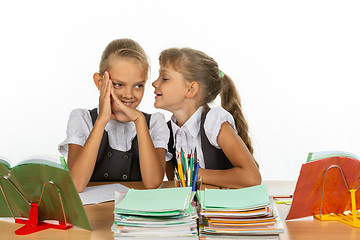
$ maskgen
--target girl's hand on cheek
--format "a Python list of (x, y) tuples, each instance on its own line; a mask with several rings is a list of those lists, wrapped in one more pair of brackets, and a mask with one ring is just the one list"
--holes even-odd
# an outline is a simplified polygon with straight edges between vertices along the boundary
[(112, 83), (110, 79), (109, 80), (109, 75), (107, 71), (106, 71), (103, 78), (100, 83), (100, 88), (99, 107), (99, 112), (98, 119), (107, 123), (110, 120), (112, 112), (111, 109), (111, 93)]
[(128, 122), (132, 121), (135, 122), (138, 118), (141, 113), (137, 110), (133, 108), (126, 106), (117, 96), (114, 92), (114, 90), (115, 89), (111, 88), (111, 96), (112, 102), (111, 100), (112, 114), (113, 118), (114, 118), (119, 121), (124, 122)]

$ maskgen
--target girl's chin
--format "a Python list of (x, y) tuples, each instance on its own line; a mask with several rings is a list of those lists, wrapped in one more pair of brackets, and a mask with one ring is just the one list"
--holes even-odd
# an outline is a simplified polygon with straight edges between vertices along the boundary
[(155, 108), (163, 109), (162, 106), (163, 105), (157, 102), (155, 102), (154, 105)]
[(165, 111), (170, 111), (167, 107), (159, 104), (154, 104), (154, 107), (158, 109), (167, 110)]

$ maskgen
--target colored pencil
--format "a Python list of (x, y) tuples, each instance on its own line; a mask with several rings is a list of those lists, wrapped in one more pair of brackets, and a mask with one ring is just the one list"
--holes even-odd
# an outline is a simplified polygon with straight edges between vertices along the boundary
[(189, 169), (191, 170), (189, 170), (190, 174), (190, 178), (189, 176), (190, 182), (190, 186), (194, 185), (192, 184), (193, 174), (193, 155), (191, 152), (190, 163)]
[(199, 166), (198, 162), (196, 165), (194, 176), (193, 182), (192, 191), (196, 191), (196, 184), (198, 172)]
[(185, 159), (183, 150), (181, 147), (180, 154), (183, 168), (183, 172), (185, 178), (186, 176), (186, 170)]
[(179, 155), (178, 162), (178, 167), (179, 175), (182, 185), (183, 186), (187, 186), (185, 185), (184, 176), (182, 171), (183, 167), (182, 169), (181, 159), (179, 159), (180, 157)]
[(174, 176), (177, 182), (177, 186), (180, 187), (181, 185), (180, 178), (177, 170), (175, 167)]

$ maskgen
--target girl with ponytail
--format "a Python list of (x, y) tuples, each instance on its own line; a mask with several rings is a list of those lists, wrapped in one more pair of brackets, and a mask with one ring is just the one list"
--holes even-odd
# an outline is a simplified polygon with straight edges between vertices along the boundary
[[(200, 168), (199, 173), (203, 183), (222, 187), (239, 188), (261, 184), (261, 176), (256, 162), (253, 157), (253, 150), (248, 133), (248, 126), (242, 112), (240, 98), (232, 79), (220, 70), (215, 60), (203, 52), (189, 48), (170, 48), (161, 52), (159, 59), (160, 65), (159, 78), (152, 84), (155, 88), (155, 107), (170, 111), (173, 115), (168, 123), (170, 131), (170, 136), (168, 149), (172, 156), (172, 160), (167, 162), (166, 172), (168, 179), (173, 179), (174, 165), (179, 154), (178, 150), (183, 149), (187, 154), (196, 150)], [(221, 106), (210, 108), (208, 104), (215, 100), (219, 93), (221, 98)]]

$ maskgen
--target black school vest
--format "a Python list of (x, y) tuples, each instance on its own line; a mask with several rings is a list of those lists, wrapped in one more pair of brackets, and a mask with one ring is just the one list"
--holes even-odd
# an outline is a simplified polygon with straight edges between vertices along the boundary
[[(202, 111), (200, 127), (201, 145), (202, 150), (205, 163), (205, 169), (218, 169), (220, 170), (233, 168), (233, 166), (226, 156), (222, 150), (212, 146), (205, 133), (204, 127), (204, 123), (207, 115), (210, 109)], [(168, 145), (169, 152), (174, 156), (171, 160), (172, 163), (175, 167), (177, 164), (174, 143), (173, 134), (171, 125), (171, 121), (168, 121), (168, 127), (170, 130), (170, 135)]]
[[(90, 181), (94, 182), (105, 181), (142, 181), (139, 163), (139, 156), (137, 136), (133, 139), (130, 151), (124, 152), (113, 149), (109, 146), (108, 133), (104, 130), (103, 136), (101, 141), (94, 170)], [(94, 125), (98, 115), (97, 112), (97, 108), (90, 110), (90, 113), (93, 125)], [(149, 125), (151, 115), (149, 114), (143, 113), (145, 117), (147, 124), (149, 128)]]

